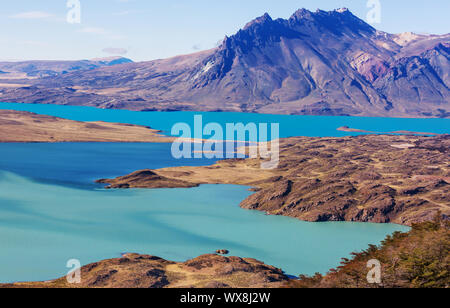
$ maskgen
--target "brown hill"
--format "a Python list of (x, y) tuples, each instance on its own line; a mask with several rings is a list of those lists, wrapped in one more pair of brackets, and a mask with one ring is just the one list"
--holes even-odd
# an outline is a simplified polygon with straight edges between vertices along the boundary
[(0, 284), (0, 287), (37, 288), (194, 288), (261, 288), (280, 287), (289, 280), (281, 270), (253, 259), (233, 257), (225, 257), (213, 254), (201, 256), (185, 262), (172, 262), (154, 256), (134, 254), (126, 254), (121, 258), (102, 261), (84, 266), (81, 270), (81, 284), (69, 284), (65, 277), (53, 281), (33, 283)]

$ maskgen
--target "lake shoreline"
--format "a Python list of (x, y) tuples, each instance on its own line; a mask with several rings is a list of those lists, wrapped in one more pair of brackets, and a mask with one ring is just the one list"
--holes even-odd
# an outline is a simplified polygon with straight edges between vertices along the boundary
[[(223, 160), (212, 166), (202, 167), (186, 167), (166, 168), (158, 170), (142, 170), (114, 179), (99, 179), (96, 183), (109, 184), (108, 188), (179, 188), (196, 187), (202, 184), (231, 184), (252, 186), (255, 193), (240, 204), (243, 208), (256, 209), (270, 214), (290, 216), (307, 221), (357, 221), (382, 223), (391, 222), (407, 225), (423, 220), (422, 214), (414, 213), (408, 217), (397, 217), (400, 215), (381, 214), (379, 206), (367, 213), (365, 203), (354, 199), (348, 199), (349, 205), (338, 203), (334, 209), (314, 210), (316, 202), (325, 202), (323, 198), (316, 196), (308, 202), (313, 209), (303, 208), (300, 212), (291, 209), (297, 207), (300, 196), (295, 200), (290, 200), (289, 211), (285, 207), (285, 203), (292, 193), (292, 185), (299, 183), (298, 179), (287, 179), (286, 170), (304, 162), (315, 160), (321, 161), (337, 172), (334, 181), (341, 181), (340, 188), (334, 187), (330, 180), (331, 190), (338, 190), (344, 186), (351, 190), (357, 190), (352, 183), (344, 183), (343, 178), (354, 172), (352, 165), (358, 165), (358, 160), (347, 160), (352, 156), (356, 157), (364, 154), (344, 155), (344, 161), (334, 158), (342, 155), (342, 151), (358, 152), (358, 147), (366, 146), (366, 150), (376, 155), (385, 155), (381, 152), (393, 152), (392, 149), (407, 151), (405, 157), (399, 160), (394, 154), (382, 164), (404, 163), (402, 159), (411, 160), (407, 152), (415, 153), (419, 149), (415, 143), (438, 139), (423, 155), (434, 156), (433, 151), (447, 152), (450, 146), (439, 143), (448, 140), (448, 136), (429, 133), (433, 138), (417, 136), (413, 134), (424, 134), (403, 130), (395, 132), (407, 134), (403, 135), (378, 134), (372, 131), (341, 126), (336, 130), (354, 133), (370, 134), (357, 137), (299, 137), (281, 138), (280, 142), (284, 145), (282, 156), (292, 155), (292, 149), (303, 143), (309, 155), (300, 155), (297, 159), (288, 159), (281, 162), (282, 167), (270, 172), (257, 167), (261, 165), (263, 159), (231, 160)], [(83, 142), (156, 143), (170, 143), (178, 139), (161, 135), (161, 131), (144, 126), (132, 124), (103, 122), (83, 122), (22, 111), (0, 110), (0, 142), (39, 143)], [(386, 186), (382, 179), (384, 176), (378, 172), (371, 174), (367, 169), (368, 175), (385, 187), (372, 198), (384, 198), (381, 202), (392, 208), (381, 212), (392, 212), (393, 205), (389, 205), (389, 199), (396, 200), (388, 190), (397, 185)], [(443, 165), (442, 173), (437, 176), (426, 172), (404, 176), (416, 178), (431, 176), (431, 180), (443, 181), (448, 186), (450, 175)], [(307, 174), (301, 175), (303, 181), (311, 182), (303, 194), (307, 194), (309, 189), (319, 189), (327, 184), (312, 183), (311, 180), (321, 182), (324, 170), (314, 171), (319, 175), (315, 178)], [(426, 207), (442, 210), (445, 215), (450, 215), (450, 209), (440, 205), (448, 200), (440, 201), (425, 199)], [(360, 209), (348, 217), (348, 208), (356, 206)], [(306, 163), (306, 168), (321, 169), (317, 161), (310, 166)], [(346, 173), (339, 173), (337, 165), (342, 165), (344, 169), (351, 169)], [(367, 164), (359, 164), (362, 168), (375, 167)], [(327, 155), (314, 149), (328, 150)], [(425, 217), (431, 216), (431, 210), (427, 210)], [(396, 212), (406, 212), (409, 210), (397, 209)], [(275, 198), (269, 197), (265, 194), (274, 194)], [(372, 160), (370, 155), (364, 159)], [(401, 205), (409, 208), (413, 205)], [(240, 149), (248, 150), (248, 146)], [(356, 182), (364, 182), (363, 178)], [(347, 143), (353, 144), (348, 148)]]
[[(262, 211), (269, 215), (279, 215), (288, 216), (311, 222), (336, 221), (350, 221), (384, 223), (395, 223), (408, 226), (431, 219), (439, 210), (446, 217), (450, 217), (450, 207), (445, 203), (450, 203), (450, 173), (445, 164), (447, 155), (450, 150), (450, 135), (430, 137), (383, 135), (364, 135), (366, 136), (339, 138), (311, 138), (301, 137), (281, 139), (281, 159), (279, 168), (272, 170), (265, 170), (260, 167), (264, 159), (234, 159), (222, 160), (211, 166), (195, 167), (177, 167), (152, 170), (146, 169), (113, 179), (100, 179), (96, 183), (109, 184), (107, 188), (123, 189), (130, 188), (159, 188), (196, 187), (202, 184), (233, 184), (253, 187), (253, 194), (240, 203), (243, 208)], [(424, 166), (430, 159), (434, 160), (436, 173), (430, 174)]]
[[(269, 215), (288, 216), (302, 220), (314, 222), (335, 221), (357, 221), (365, 223), (385, 223), (409, 226), (413, 223), (427, 220), (441, 209), (444, 216), (449, 216), (448, 210), (441, 205), (446, 203), (445, 195), (448, 190), (448, 171), (445, 167), (440, 171), (427, 171), (424, 167), (430, 161), (437, 162), (438, 167), (442, 162), (442, 155), (448, 154), (448, 136), (443, 135), (434, 137), (377, 135), (354, 137), (302, 137), (282, 138), (280, 170), (273, 172), (260, 170), (261, 159), (233, 160), (224, 160), (212, 165), (200, 167), (177, 167), (136, 171), (127, 176), (111, 180), (101, 180), (102, 183), (110, 183), (111, 188), (162, 188), (195, 187), (205, 184), (232, 184), (253, 187), (253, 194), (240, 203), (242, 208), (261, 211)], [(388, 174), (399, 171), (394, 165), (407, 166), (409, 161), (415, 161), (414, 165), (399, 172), (400, 178)], [(142, 129), (147, 134), (148, 127), (144, 126), (125, 125), (126, 129)], [(325, 202), (331, 203), (330, 207), (320, 208)], [(369, 200), (364, 204), (358, 204), (360, 199)], [(98, 143), (99, 141), (79, 141), (83, 143)], [(401, 177), (407, 180), (399, 183)], [(418, 174), (410, 174), (412, 170)], [(375, 172), (368, 172), (374, 168)]]
[[(207, 254), (182, 262), (168, 261), (159, 257), (134, 253), (126, 253), (117, 258), (104, 260), (82, 266), (80, 270), (81, 281), (77, 283), (70, 283), (67, 277), (47, 281), (33, 282), (0, 283), (0, 288), (188, 288), (192, 289), (243, 288), (391, 288), (449, 288), (448, 274), (446, 270), (448, 266), (448, 257), (445, 249), (449, 250), (450, 240), (450, 223), (436, 216), (433, 220), (414, 225), (408, 232), (397, 232), (389, 236), (379, 245), (369, 245), (369, 248), (361, 252), (354, 252), (352, 259), (342, 259), (340, 267), (330, 270), (325, 274), (290, 276), (281, 269), (251, 258), (242, 258), (235, 256), (223, 256), (219, 254)], [(374, 284), (367, 279), (368, 264), (375, 260), (382, 260), (383, 264), (380, 283)], [(411, 258), (418, 260), (442, 259), (434, 266), (435, 272), (428, 271), (429, 266), (427, 262), (411, 263)]]
[[(221, 249), (226, 249), (234, 256), (254, 258), (279, 268), (291, 274), (324, 272), (337, 264), (340, 257), (365, 248), (370, 243), (378, 243), (387, 235), (397, 231), (405, 231), (409, 229), (398, 225), (384, 225), (361, 223), (329, 223), (321, 224), (301, 222), (288, 217), (267, 216), (257, 211), (250, 211), (239, 208), (238, 202), (249, 195), (245, 187), (229, 185), (204, 185), (192, 189), (119, 190), (108, 192), (104, 190), (80, 190), (72, 186), (61, 187), (34, 181), (12, 174), (5, 173), (0, 176), (1, 185), (4, 189), (0, 196), (3, 205), (0, 210), (7, 225), (2, 224), (2, 234), (8, 238), (9, 220), (15, 227), (12, 231), (17, 235), (17, 229), (24, 231), (20, 226), (30, 218), (22, 211), (12, 217), (8, 209), (15, 204), (23, 204), (23, 210), (31, 209), (39, 215), (24, 229), (30, 229), (31, 234), (5, 246), (3, 255), (0, 259), (0, 268), (3, 272), (3, 282), (22, 281), (41, 281), (62, 276), (66, 271), (64, 267), (68, 259), (79, 259), (84, 265), (115, 257), (122, 251), (156, 255), (166, 259), (180, 262)], [(28, 261), (27, 250), (40, 251), (39, 243), (53, 239), (41, 232), (58, 226), (58, 233), (65, 229), (64, 244), (58, 245), (55, 250), (41, 252), (41, 260), (46, 260), (36, 274), (32, 270), (36, 264)], [(38, 192), (39, 198), (30, 203), (21, 201), (30, 199), (21, 193), (22, 187), (27, 187), (30, 198)], [(292, 237), (293, 234), (316, 234), (318, 246), (301, 236)], [(319, 255), (312, 264), (309, 258), (310, 253), (303, 254), (305, 244)], [(13, 265), (17, 262), (25, 264), (16, 277)], [(112, 235), (113, 245), (104, 240), (103, 233)], [(61, 219), (70, 217), (70, 224), (61, 224)], [(62, 195), (66, 206), (61, 208)], [(79, 238), (83, 241), (73, 241), (73, 237)], [(104, 223), (112, 226), (105, 229)], [(170, 245), (161, 245), (162, 240)], [(187, 215), (188, 219), (178, 219)], [(2, 267), (9, 263), (9, 268)], [(50, 214), (54, 219), (48, 220)], [(205, 227), (209, 232), (203, 233)], [(271, 228), (263, 227), (269, 224)]]
[(176, 138), (160, 135), (161, 131), (142, 126), (129, 124), (104, 122), (100, 121), (88, 122), (75, 121), (57, 117), (41, 115), (34, 113), (23, 111), (0, 110), (0, 143), (39, 143), (80, 142), (109, 142), (132, 143), (172, 143)]
[[(391, 222), (409, 226), (430, 216), (432, 211), (427, 209), (425, 218), (418, 213), (414, 213), (408, 217), (397, 217), (400, 215), (380, 214), (380, 206), (367, 213), (365, 204), (357, 201), (359, 210), (348, 217), (346, 209), (338, 209), (344, 207), (355, 207), (355, 200), (349, 200), (349, 205), (339, 204), (336, 209), (318, 210), (303, 209), (300, 213), (291, 209), (287, 212), (284, 207), (285, 197), (292, 194), (292, 186), (299, 181), (285, 178), (286, 167), (271, 172), (257, 167), (264, 161), (260, 159), (254, 160), (248, 159), (243, 162), (239, 160), (222, 160), (215, 165), (204, 167), (180, 167), (155, 170), (142, 170), (114, 179), (99, 179), (96, 183), (109, 184), (108, 188), (179, 188), (196, 187), (202, 184), (230, 184), (252, 186), (255, 193), (241, 203), (241, 207), (263, 211), (267, 214), (284, 215), (307, 221), (354, 221), (384, 223)], [(129, 143), (172, 143), (176, 138), (159, 135), (161, 131), (138, 125), (106, 122), (80, 122), (22, 111), (0, 110), (0, 133), (0, 143), (16, 141), (14, 136), (21, 136), (21, 143), (108, 142)], [(441, 149), (442, 154), (448, 149), (448, 145), (438, 144), (442, 141), (448, 140), (447, 136), (430, 133), (434, 138), (417, 136), (408, 131), (397, 131), (409, 135), (371, 134), (358, 137), (293, 137), (280, 139), (285, 156), (290, 156), (293, 149), (303, 142), (311, 154), (294, 159), (289, 159), (280, 163), (289, 165), (291, 169), (305, 161), (322, 160), (332, 169), (341, 164), (346, 168), (358, 161), (349, 161), (350, 165), (346, 166), (347, 157), (343, 163), (333, 158), (343, 151), (358, 152), (357, 147), (366, 145), (369, 152), (389, 152), (393, 149), (415, 152), (418, 148), (414, 143), (430, 140), (439, 140), (432, 145), (432, 151)], [(426, 207), (432, 207), (434, 211), (440, 209), (446, 215), (450, 215), (448, 208), (440, 206), (440, 202), (433, 203), (430, 199), (425, 199)], [(430, 173), (431, 180), (443, 181), (447, 185), (450, 177), (448, 170), (436, 177)], [(371, 131), (350, 128), (344, 125), (336, 130), (358, 133), (374, 133)], [(374, 198), (382, 196), (391, 196), (381, 202), (389, 203), (388, 199), (392, 197), (388, 190), (393, 188), (386, 186)], [(314, 179), (309, 175), (302, 175), (304, 181), (321, 181), (320, 175)], [(352, 184), (344, 184), (338, 171), (336, 180), (351, 190)], [(320, 189), (324, 184), (309, 183), (309, 189)], [(375, 172), (374, 178), (383, 185), (382, 176)], [(319, 195), (307, 202), (323, 202)], [(324, 154), (313, 149), (328, 149), (329, 154)], [(386, 163), (391, 164), (397, 159), (394, 154)], [(267, 199), (266, 194), (274, 194), (276, 201), (272, 198)], [(426, 177), (428, 173), (419, 174), (413, 177)], [(298, 201), (291, 200), (293, 207), (297, 207)], [(433, 155), (433, 152), (426, 151), (425, 155)], [(311, 166), (320, 169), (320, 164)], [(370, 143), (375, 139), (374, 148)], [(349, 148), (344, 144), (353, 143)], [(313, 171), (323, 175), (323, 171)], [(407, 154), (404, 159), (411, 160)], [(370, 164), (363, 164), (367, 169)], [(303, 194), (309, 193), (307, 188)], [(401, 209), (394, 211), (405, 212)]]

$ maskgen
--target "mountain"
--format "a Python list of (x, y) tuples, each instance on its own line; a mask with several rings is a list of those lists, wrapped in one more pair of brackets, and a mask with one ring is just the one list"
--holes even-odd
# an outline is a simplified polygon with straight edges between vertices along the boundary
[(131, 63), (74, 72), (35, 80), (25, 87), (1, 89), (0, 100), (33, 103), (46, 103), (94, 106), (104, 108), (120, 108), (136, 110), (173, 110), (228, 111), (287, 114), (371, 116), (400, 117), (450, 117), (449, 75), (450, 69), (450, 35), (421, 35), (410, 33), (396, 35), (378, 31), (346, 9), (312, 12), (301, 8), (288, 19), (273, 19), (266, 14), (250, 22), (233, 36), (225, 38), (219, 47), (198, 53), (149, 62)]
[(65, 74), (76, 71), (92, 70), (100, 67), (109, 66), (126, 63), (132, 63), (133, 61), (129, 59), (121, 57), (109, 57), (107, 58), (103, 58), (87, 60), (73, 61), (32, 61), (10, 62), (0, 62), (0, 74), (5, 74), (4, 78), (31, 78), (42, 77), (57, 76), (61, 74)]

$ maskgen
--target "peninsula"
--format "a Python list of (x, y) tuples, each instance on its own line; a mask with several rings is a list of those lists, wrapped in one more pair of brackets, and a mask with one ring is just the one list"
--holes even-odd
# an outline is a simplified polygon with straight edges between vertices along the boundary
[(118, 123), (98, 122), (83, 122), (75, 121), (44, 115), (21, 111), (0, 110), (0, 142), (158, 142), (165, 143), (172, 142), (174, 138), (164, 136), (159, 134), (159, 131), (142, 126)]
[(349, 221), (383, 223), (394, 223), (406, 225), (431, 220), (438, 210), (445, 216), (450, 216), (450, 172), (449, 168), (450, 136), (445, 135), (430, 137), (407, 135), (368, 135), (364, 136), (335, 138), (319, 138), (297, 137), (280, 140), (280, 159), (279, 168), (272, 170), (260, 169), (261, 159), (235, 159), (219, 161), (215, 165), (198, 167), (178, 167), (153, 170), (143, 170), (115, 179), (102, 179), (97, 182), (109, 184), (108, 188), (158, 188), (193, 187), (203, 184), (233, 184), (251, 186), (254, 193), (241, 203), (242, 208), (264, 211), (268, 214), (290, 216), (306, 221), (318, 222), (329, 221)]

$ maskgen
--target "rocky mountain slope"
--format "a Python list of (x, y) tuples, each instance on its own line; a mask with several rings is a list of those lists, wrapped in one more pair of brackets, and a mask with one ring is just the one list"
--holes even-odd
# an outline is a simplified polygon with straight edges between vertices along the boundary
[(311, 12), (301, 8), (288, 19), (273, 19), (267, 14), (252, 21), (234, 35), (226, 38), (218, 48), (194, 54), (161, 60), (104, 67), (88, 71), (80, 71), (37, 80), (31, 86), (2, 89), (0, 99), (6, 101), (97, 106), (103, 108), (122, 108), (138, 110), (175, 110), (228, 111), (317, 115), (336, 115), (406, 117), (450, 117), (449, 77), (450, 67), (450, 35), (418, 35), (411, 33), (396, 35), (378, 31), (345, 9)]

